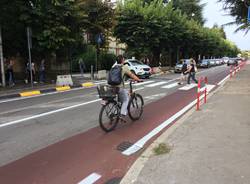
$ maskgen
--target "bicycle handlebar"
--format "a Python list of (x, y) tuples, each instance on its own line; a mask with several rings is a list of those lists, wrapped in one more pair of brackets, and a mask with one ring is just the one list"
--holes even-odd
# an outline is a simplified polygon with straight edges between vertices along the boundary
[(130, 85), (130, 93), (134, 92), (133, 91), (132, 83), (133, 84), (142, 82), (144, 81), (140, 81), (130, 80), (129, 87)]

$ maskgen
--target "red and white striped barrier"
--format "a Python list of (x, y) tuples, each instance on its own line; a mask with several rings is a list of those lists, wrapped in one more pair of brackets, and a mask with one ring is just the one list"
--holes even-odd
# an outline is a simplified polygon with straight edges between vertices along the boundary
[[(201, 77), (200, 79), (199, 77), (197, 92), (197, 99), (196, 110), (199, 110), (200, 109), (200, 105), (201, 99), (202, 94), (204, 94), (204, 103), (208, 102), (207, 101), (207, 87), (208, 81), (207, 77)], [(204, 82), (205, 85), (202, 89), (201, 86)]]
[(231, 78), (238, 72), (239, 72), (245, 63), (246, 62), (243, 63), (242, 61), (239, 65), (235, 66), (231, 65), (230, 72), (230, 78)]

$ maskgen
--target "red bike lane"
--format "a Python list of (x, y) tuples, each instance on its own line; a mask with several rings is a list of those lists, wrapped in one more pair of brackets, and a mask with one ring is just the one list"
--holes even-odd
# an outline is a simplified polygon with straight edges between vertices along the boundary
[[(135, 122), (119, 123), (116, 129), (109, 133), (105, 133), (98, 127), (92, 129), (88, 131), (57, 143), (4, 166), (0, 167), (0, 182), (6, 184), (11, 184), (15, 183), (24, 184), (34, 183), (38, 184), (45, 183), (62, 184), (77, 183), (93, 173), (97, 173), (102, 177), (94, 183), (104, 183), (115, 178), (118, 180), (123, 177), (134, 162), (145, 148), (161, 134), (160, 133), (147, 142), (143, 149), (136, 153), (130, 156), (125, 156), (118, 149), (118, 147), (121, 143), (128, 142), (132, 144), (144, 136), (153, 129), (182, 109), (184, 107), (196, 99), (196, 88), (186, 91), (178, 90), (172, 94), (164, 97), (157, 101), (151, 103), (145, 106), (142, 118)], [(215, 84), (228, 75), (228, 71), (226, 71), (213, 76), (209, 77), (209, 83)], [(170, 125), (161, 131), (161, 132), (165, 131)]]

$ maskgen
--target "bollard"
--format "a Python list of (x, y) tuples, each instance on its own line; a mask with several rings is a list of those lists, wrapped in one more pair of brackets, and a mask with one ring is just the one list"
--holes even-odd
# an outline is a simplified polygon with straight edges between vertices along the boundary
[(205, 92), (204, 103), (208, 102), (207, 101), (207, 88), (208, 80), (206, 76), (205, 78), (205, 89), (204, 94)]
[[(197, 111), (200, 110), (200, 105), (201, 99), (200, 101), (201, 94), (205, 93), (204, 94), (204, 103), (208, 102), (207, 101), (207, 90), (208, 78), (206, 77), (202, 77), (198, 80), (197, 93), (197, 100), (196, 109)], [(204, 90), (202, 89), (201, 91), (201, 83), (204, 83), (205, 85)]]
[(232, 78), (232, 74), (233, 70), (232, 68), (233, 66), (231, 64), (230, 71), (230, 78)]
[(201, 77), (198, 81), (197, 95), (197, 104), (196, 109), (198, 112), (200, 105), (199, 107), (200, 101), (200, 91), (201, 81)]

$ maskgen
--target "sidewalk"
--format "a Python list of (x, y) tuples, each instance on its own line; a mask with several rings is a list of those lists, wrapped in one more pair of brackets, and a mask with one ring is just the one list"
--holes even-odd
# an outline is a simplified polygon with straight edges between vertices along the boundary
[[(121, 184), (213, 184), (245, 184), (250, 183), (250, 121), (249, 117), (250, 111), (250, 65), (246, 65), (235, 77), (227, 81), (224, 86), (219, 89), (215, 94), (208, 99), (208, 103), (201, 106), (201, 111), (193, 111), (192, 115), (187, 115), (180, 119), (175, 125), (170, 128), (155, 141), (141, 156), (130, 169), (126, 176), (122, 180)], [(165, 143), (171, 152), (157, 155), (152, 150), (161, 143)]]

